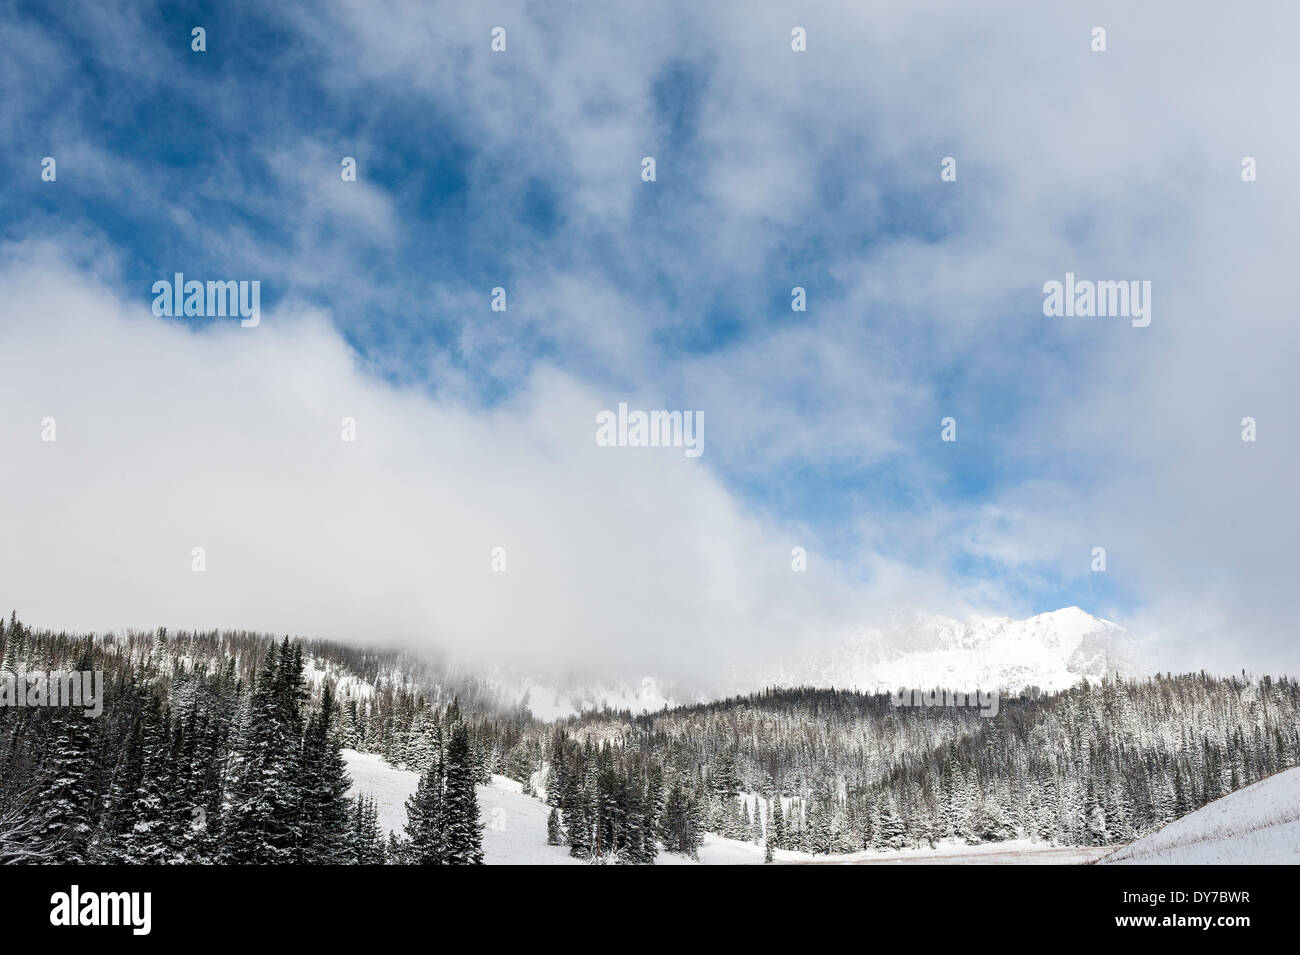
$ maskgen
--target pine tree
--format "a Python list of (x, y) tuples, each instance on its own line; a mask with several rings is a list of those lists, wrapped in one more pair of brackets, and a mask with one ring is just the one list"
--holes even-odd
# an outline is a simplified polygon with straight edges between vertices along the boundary
[(444, 766), (440, 751), (435, 753), (419, 779), (415, 793), (406, 800), (407, 821), (405, 829), (408, 846), (405, 854), (411, 863), (422, 865), (446, 865), (449, 858), (445, 829), (446, 823), (444, 807)]
[(1102, 846), (1107, 844), (1106, 820), (1104, 810), (1100, 801), (1097, 797), (1090, 778), (1088, 785), (1084, 811), (1085, 831), (1088, 845), (1097, 846)]
[(775, 848), (788, 848), (786, 842), (785, 823), (782, 805), (782, 798), (780, 793), (776, 792), (773, 797), (772, 804), (772, 827), (769, 838)]
[(660, 822), (665, 806), (665, 795), (663, 781), (663, 769), (657, 761), (651, 764), (648, 774), (646, 797), (646, 828), (653, 843), (658, 840), (660, 832)]
[(170, 861), (168, 822), (166, 799), (173, 787), (169, 785), (169, 752), (167, 728), (160, 701), (146, 690), (143, 700), (137, 702), (138, 709), (128, 742), (109, 792), (109, 810), (101, 852), (109, 862), (133, 864), (155, 864)]
[(446, 761), (446, 782), (443, 797), (443, 834), (446, 859), (449, 864), (483, 864), (482, 835), (475, 785), (481, 768), (473, 762), (468, 732), (464, 724), (459, 722), (453, 726)]
[(385, 853), (385, 860), (388, 864), (395, 865), (413, 864), (409, 841), (399, 836), (394, 832), (390, 831), (388, 835), (388, 841)]
[(589, 798), (583, 786), (585, 775), (580, 772), (582, 756), (580, 752), (574, 755), (579, 764), (565, 774), (565, 790), (561, 798), (561, 808), (563, 812), (563, 819), (571, 856), (584, 859), (589, 858), (592, 852), (593, 841)]
[(418, 772), (422, 772), (434, 758), (441, 746), (441, 734), (433, 715), (421, 701), (420, 709), (415, 718), (406, 749), (406, 763)]
[[(34, 811), (41, 821), (33, 836), (35, 842), (48, 846), (47, 862), (80, 865), (87, 861), (95, 822), (95, 795), (98, 789), (97, 728), (100, 721), (87, 719), (81, 711), (67, 707), (50, 707), (44, 758), (38, 770)], [(79, 665), (79, 669), (91, 669), (88, 655)]]
[(224, 862), (238, 864), (285, 864), (293, 862), (301, 837), (300, 818), (302, 795), (300, 706), (303, 690), (301, 650), (290, 645), (287, 637), (278, 651), (273, 643), (256, 681), (244, 715), (234, 760), (234, 781), (230, 792), (228, 818), (223, 820), (221, 856)]
[(354, 749), (358, 748), (358, 716), (357, 701), (350, 696), (343, 701), (340, 711), (340, 743), (343, 748)]
[(349, 810), (347, 793), (351, 784), (333, 726), (337, 709), (332, 690), (327, 683), (323, 688), (319, 710), (309, 719), (303, 750), (303, 765), (301, 786), (304, 790), (300, 821), (298, 861), (307, 864), (341, 864), (348, 861)]
[[(227, 668), (211, 678), (200, 676), (192, 684), (180, 686), (185, 698), (177, 702), (177, 714), (173, 721), (176, 731), (170, 776), (169, 807), (170, 823), (177, 859), (189, 863), (210, 863), (215, 861), (221, 838), (221, 815), (224, 796), (224, 769), (228, 760), (230, 720), (235, 710), (236, 691), (233, 670)], [(174, 683), (173, 700), (179, 695)]]
[(349, 861), (355, 864), (368, 865), (380, 865), (386, 862), (384, 843), (378, 821), (378, 807), (373, 797), (362, 792), (353, 801), (349, 828), (348, 849)]
[(1041, 785), (1041, 792), (1034, 823), (1036, 837), (1047, 842), (1056, 842), (1058, 835), (1059, 824), (1058, 791), (1054, 773), (1048, 771)]
[(813, 799), (809, 823), (809, 840), (811, 851), (815, 854), (832, 852), (834, 842), (833, 825), (835, 806), (835, 795), (830, 779), (824, 779), (819, 785)]
[(627, 861), (636, 864), (652, 864), (657, 856), (657, 847), (654, 830), (647, 817), (647, 796), (639, 778), (633, 778), (626, 781), (624, 788), (626, 795), (626, 817), (624, 847), (624, 852)]
[(884, 797), (881, 804), (876, 836), (876, 847), (882, 849), (900, 849), (906, 846), (906, 831), (902, 820), (895, 811), (892, 798)]

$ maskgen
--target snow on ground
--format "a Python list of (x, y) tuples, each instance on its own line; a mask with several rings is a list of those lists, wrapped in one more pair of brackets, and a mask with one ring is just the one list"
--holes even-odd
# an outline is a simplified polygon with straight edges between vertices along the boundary
[[(906, 865), (993, 864), (1076, 865), (1092, 861), (1111, 850), (1053, 846), (1030, 840), (1014, 840), (972, 846), (956, 841), (939, 842), (935, 849), (926, 848), (889, 851), (865, 851), (840, 855), (813, 855), (801, 852), (778, 850), (774, 852), (774, 862), (785, 864)], [(702, 864), (762, 864), (763, 852), (762, 846), (707, 834), (698, 855)]]
[[(495, 775), (491, 786), (476, 786), (481, 821), (484, 825), (483, 844), (486, 864), (580, 864), (579, 860), (569, 857), (566, 848), (546, 845), (549, 807), (534, 798), (522, 795), (519, 782)], [(380, 756), (343, 749), (343, 756), (353, 783), (349, 796), (365, 791), (376, 799), (381, 830), (401, 832), (406, 822), (405, 801), (417, 788), (419, 774), (387, 764)]]
[(1300, 768), (1293, 768), (1274, 775), (1219, 799), (1112, 853), (1101, 860), (1102, 864), (1268, 864), (1300, 864)]
[[(484, 833), (484, 851), (486, 864), (582, 864), (568, 855), (567, 848), (546, 845), (548, 807), (540, 800), (522, 795), (520, 783), (502, 776), (492, 776), (492, 785), (476, 787)], [(1078, 864), (1092, 860), (1109, 850), (1049, 846), (1024, 840), (975, 846), (954, 842), (940, 843), (937, 849), (912, 849), (889, 852), (861, 852), (847, 855), (819, 856), (783, 850), (775, 852), (776, 862), (791, 864)], [(406, 822), (405, 801), (417, 788), (419, 774), (386, 764), (380, 756), (344, 749), (343, 754), (353, 785), (348, 795), (367, 792), (376, 799), (381, 830), (401, 832)], [(698, 855), (700, 865), (763, 864), (763, 846), (707, 834)], [(657, 864), (697, 864), (692, 859), (660, 851)]]
[(329, 664), (314, 656), (310, 656), (304, 662), (304, 679), (314, 692), (318, 692), (326, 682), (330, 683), (336, 698), (340, 700), (350, 698), (359, 700), (373, 697), (375, 689), (371, 683), (335, 665)]
[(1131, 675), (1151, 671), (1140, 658), (1138, 638), (1117, 624), (1093, 616), (1074, 606), (1023, 619), (972, 616), (963, 621), (934, 614), (902, 614), (856, 633), (840, 643), (821, 648), (748, 681), (752, 685), (811, 686), (861, 689), (866, 692), (893, 692), (901, 688), (941, 688), (970, 692), (978, 688), (1016, 690), (1033, 684), (1046, 691), (1066, 690), (1084, 678), (1094, 681), (1111, 671)]

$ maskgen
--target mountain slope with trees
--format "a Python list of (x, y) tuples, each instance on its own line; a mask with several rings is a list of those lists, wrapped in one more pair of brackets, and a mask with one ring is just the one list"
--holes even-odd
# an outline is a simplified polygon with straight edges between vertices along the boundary
[[(1218, 678), (1202, 673), (1083, 683), (1067, 691), (1003, 700), (994, 719), (972, 708), (895, 708), (887, 695), (795, 687), (642, 714), (607, 710), (547, 723), (494, 697), (483, 685), (404, 654), (245, 633), (147, 633), (112, 639), (31, 630), (14, 617), (0, 624), (0, 671), (103, 670), (106, 689), (103, 717), (88, 720), (77, 708), (0, 706), (0, 862), (475, 864), (482, 860), (481, 823), (474, 787), (496, 774), (512, 778), (551, 807), (547, 839), (578, 859), (648, 864), (665, 852), (694, 855), (707, 831), (777, 849), (832, 853), (1030, 838), (1061, 845), (1098, 846), (1126, 843), (1218, 798), (1300, 762), (1300, 687), (1291, 679)], [(349, 799), (343, 747), (374, 754), (421, 775), (401, 834), (381, 834), (374, 802), (364, 793)]]

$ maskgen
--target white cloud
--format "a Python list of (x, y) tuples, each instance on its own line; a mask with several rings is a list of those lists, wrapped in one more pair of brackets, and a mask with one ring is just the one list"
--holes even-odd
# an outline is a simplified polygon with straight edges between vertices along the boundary
[[(280, 505), (257, 516), (305, 539), (309, 573), (332, 579), (312, 516), (336, 498), (336, 449), (282, 436), (305, 413), (266, 383), (289, 369), (308, 377), (304, 408), (316, 418), (341, 415), (328, 396), (367, 406), (362, 442), (378, 436), (399, 462), (476, 505), (472, 517), (438, 512), (402, 472), (382, 469), (362, 443), (363, 478), (394, 510), (359, 493), (339, 518), (370, 555), (390, 538), (399, 557), (380, 579), (372, 566), (346, 572), (328, 606), (284, 607), (233, 584), (209, 605), (201, 592), (119, 588), (119, 609), (133, 616), (146, 596), (231, 626), (230, 609), (275, 610), (285, 629), (331, 628), (395, 594), (390, 627), (405, 637), (461, 629), (483, 643), (524, 623), (592, 648), (656, 629), (667, 656), (738, 653), (753, 626), (762, 645), (785, 628), (830, 631), (880, 592), (847, 597), (838, 583), (801, 605), (784, 585), (789, 529), (746, 514), (709, 473), (725, 455), (727, 475), (758, 483), (802, 465), (889, 465), (919, 505), (901, 515), (894, 500), (856, 500), (861, 575), (937, 609), (1025, 613), (1024, 587), (1076, 586), (1082, 606), (1168, 639), (1173, 665), (1297, 667), (1291, 592), (1300, 527), (1293, 486), (1300, 462), (1294, 411), (1300, 338), (1290, 314), (1300, 190), (1286, 168), (1300, 146), (1290, 114), (1291, 52), (1272, 38), (1294, 34), (1300, 12), (1282, 4), (1226, 23), (1211, 4), (1192, 4), (1177, 18), (1154, 6), (1009, 3), (868, 9), (846, 2), (800, 14), (810, 52), (792, 55), (785, 9), (748, 3), (547, 12), (520, 3), (492, 9), (345, 2), (290, 14), (330, 58), (328, 81), (358, 96), (426, 97), (474, 149), (470, 180), (493, 164), (557, 184), (574, 242), (503, 247), (500, 267), (516, 276), (510, 313), (482, 326), (484, 290), (464, 288), (459, 275), (434, 275), (430, 304), (453, 317), (462, 364), (442, 352), (429, 357), (441, 405), (367, 382), (321, 318), (278, 316), (256, 352), (221, 334), (201, 343), (169, 331), (142, 337), (139, 349), (99, 348), (131, 370), (152, 348), (184, 370), (173, 386), (186, 413), (222, 421), (183, 386), (201, 383), (248, 423), (222, 425), (213, 447), (254, 446), (285, 468), (306, 468), (297, 484), (275, 471), (257, 492)], [(665, 458), (636, 480), (566, 444), (554, 421), (627, 396), (602, 391), (613, 384), (651, 397), (676, 394), (707, 412), (712, 455), (704, 472)], [(447, 527), (455, 539), (519, 528), (521, 561), (565, 547), (606, 558), (589, 589), (571, 560), (538, 571), (546, 587), (502, 609), (462, 561), (427, 548), (396, 516)], [(262, 262), (307, 290), (346, 272), (351, 240), (317, 240), (314, 215), (337, 216), (329, 201), (296, 212), (310, 179), (271, 209), (298, 239), (289, 253), (267, 251), (254, 232), (223, 225), (204, 244), (230, 263)], [(1067, 270), (1155, 280), (1155, 317), (1150, 329), (1043, 319), (1036, 288)], [(814, 298), (808, 315), (771, 326), (761, 309), (784, 245), (811, 236), (824, 242), (823, 267), (843, 292)], [(652, 84), (677, 61), (698, 69), (703, 85), (695, 138), (671, 155), (653, 118)], [(685, 360), (654, 348), (658, 333), (699, 322), (720, 282), (748, 322), (742, 342)], [(994, 491), (970, 492), (930, 456), (939, 415), (954, 413), (963, 443), (1000, 467)], [(693, 557), (664, 571), (655, 613), (621, 625), (603, 602), (583, 619), (584, 599), (632, 600), (617, 566), (648, 573), (677, 550)], [(952, 232), (932, 239), (892, 235), (898, 197), (925, 196), (924, 183), (953, 196)], [(76, 395), (75, 369), (98, 374), (73, 328), (65, 342), (34, 347), (36, 394), (59, 381)], [(1142, 605), (1134, 616), (1090, 602), (1086, 555), (1095, 544), (1108, 546), (1110, 571)], [(689, 183), (685, 206), (639, 220), (637, 159), (658, 154), (662, 187)], [(394, 182), (348, 196), (371, 236), (390, 242), (402, 213)], [(592, 480), (597, 493), (615, 478), (662, 516), (675, 513), (667, 492), (686, 494), (687, 518), (639, 523), (620, 496), (571, 499), (563, 482)], [(453, 409), (483, 372), (528, 384), (496, 412)], [(668, 277), (674, 308), (581, 257), (597, 243), (636, 279)], [(407, 292), (360, 275), (344, 284), (358, 302), (408, 306)], [(477, 612), (434, 605), (420, 587), (436, 571), (479, 605)], [(997, 565), (996, 581), (952, 576), (949, 560), (969, 554)], [(205, 442), (176, 423), (165, 432), (173, 450), (206, 460)], [(118, 412), (172, 420), (150, 392)], [(433, 434), (465, 446), (456, 464), (425, 448)], [(33, 315), (51, 315), (31, 275), (18, 272)], [(130, 432), (129, 454), (160, 464), (152, 438)], [(713, 527), (727, 545), (702, 553), (690, 527)], [(1109, 28), (1110, 52), (1088, 53), (1088, 30), (1099, 22)], [(1260, 420), (1260, 442), (1245, 446), (1235, 435), (1242, 415)], [(184, 537), (201, 515), (193, 499), (163, 490), (160, 499), (188, 507)], [(349, 302), (329, 319), (347, 328), (372, 318)], [(938, 158), (959, 157), (959, 184), (938, 183)], [(217, 487), (218, 524), (246, 531)], [(509, 28), (509, 54), (488, 51), (489, 27)], [(1259, 183), (1238, 180), (1242, 155), (1260, 159)], [(777, 548), (775, 579), (751, 555)], [(569, 373), (532, 365), (539, 346)], [(228, 387), (243, 380), (266, 417)], [(297, 147), (273, 139), (262, 147), (272, 159)], [(943, 217), (945, 198), (910, 215)], [(248, 474), (220, 461), (236, 489)], [(144, 190), (133, 166), (122, 191)]]
[[(1, 278), (9, 294), (0, 350), (21, 357), (0, 378), (5, 492), (0, 500), (2, 597), (37, 625), (99, 630), (167, 625), (173, 628), (231, 627), (451, 649), (463, 657), (544, 672), (586, 664), (601, 672), (662, 674), (707, 685), (739, 654), (760, 655), (842, 627), (854, 602), (830, 566), (803, 576), (790, 571), (790, 533), (747, 515), (701, 462), (672, 449), (601, 449), (594, 444), (595, 413), (628, 395), (598, 394), (555, 370), (540, 369), (514, 400), (491, 411), (471, 410), (368, 379), (324, 315), (289, 310), (266, 315), (256, 330), (220, 320), (197, 332), (151, 316), (147, 300), (119, 301), (106, 286), (67, 270), (48, 246), (16, 250)], [(490, 551), (506, 547), (507, 572), (491, 572)], [(57, 442), (41, 442), (41, 419), (56, 418)], [(341, 441), (340, 421), (356, 418), (357, 442)], [(191, 570), (191, 548), (206, 548), (206, 573)]]

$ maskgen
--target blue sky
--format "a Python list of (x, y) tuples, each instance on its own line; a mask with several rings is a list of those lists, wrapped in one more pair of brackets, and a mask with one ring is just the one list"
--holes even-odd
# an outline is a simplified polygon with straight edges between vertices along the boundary
[[(365, 380), (491, 421), (554, 372), (613, 403), (703, 410), (708, 424), (703, 466), (741, 512), (804, 538), (847, 585), (869, 593), (906, 576), (906, 599), (946, 610), (1028, 614), (1072, 605), (1146, 629), (1181, 627), (1169, 610), (1239, 575), (1253, 580), (1195, 618), (1250, 619), (1279, 648), (1286, 621), (1268, 601), (1277, 569), (1244, 569), (1241, 555), (1270, 553), (1295, 522), (1294, 503), (1270, 479), (1295, 462), (1294, 449), (1273, 447), (1243, 502), (1210, 464), (1240, 451), (1236, 422), (1255, 408), (1285, 413), (1292, 392), (1270, 369), (1296, 354), (1295, 332), (1254, 306), (1249, 347), (1220, 339), (1222, 310), (1269, 300), (1278, 277), (1260, 258), (1284, 258), (1295, 186), (1239, 182), (1240, 156), (1286, 149), (1268, 82), (1284, 67), (1254, 32), (1177, 23), (1118, 5), (995, 5), (979, 16), (959, 4), (929, 11), (736, 5), (618, 13), (585, 3), (550, 14), (521, 5), (334, 4), (109, 4), (93, 11), (19, 2), (5, 18), (6, 81), (3, 238), (9, 252), (48, 240), (62, 263), (102, 281), (130, 308), (148, 310), (152, 282), (180, 270), (195, 278), (259, 278), (266, 321), (312, 310), (347, 343)], [(1064, 274), (1154, 282), (1153, 324), (1044, 318), (1041, 285)], [(1210, 45), (1207, 78), (1183, 69), (1184, 50)], [(1241, 530), (1247, 515), (1277, 522), (1264, 543)], [(1087, 45), (1095, 22), (1108, 24), (1112, 48), (1097, 55)], [(1088, 569), (1094, 545), (1109, 547), (1108, 573)], [(941, 157), (958, 157), (958, 182), (940, 182)], [(339, 181), (341, 157), (357, 158), (359, 182)], [(45, 155), (58, 158), (57, 184), (36, 175)], [(793, 25), (809, 29), (808, 52), (789, 49)], [(958, 441), (939, 442), (941, 417), (957, 418)], [(493, 286), (510, 296), (506, 314), (487, 309)], [(493, 25), (507, 27), (507, 52), (489, 50)], [(791, 287), (807, 289), (808, 312), (790, 311)], [(657, 182), (640, 181), (640, 158), (656, 157)], [(190, 29), (207, 29), (207, 52), (190, 51)], [(1219, 383), (1199, 400), (1178, 404), (1206, 378)], [(1197, 531), (1186, 517), (1213, 511)]]

